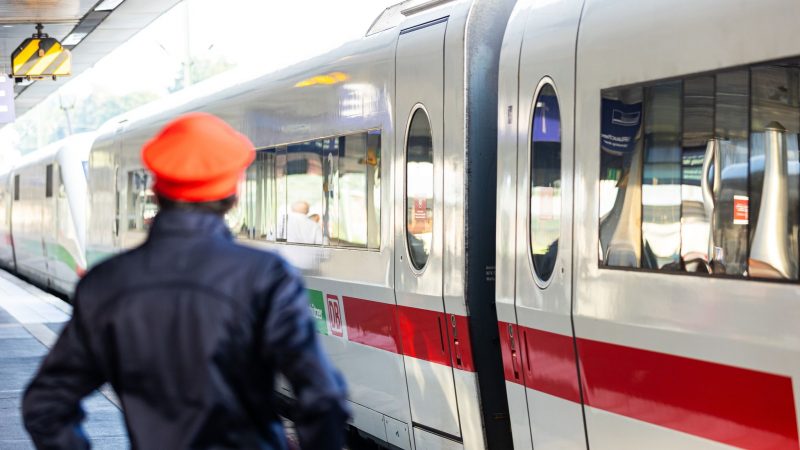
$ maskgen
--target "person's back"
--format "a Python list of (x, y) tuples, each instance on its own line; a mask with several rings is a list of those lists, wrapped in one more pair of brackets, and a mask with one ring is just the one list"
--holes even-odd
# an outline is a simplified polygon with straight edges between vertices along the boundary
[(220, 214), (172, 205), (157, 216), (145, 245), (114, 258), (93, 269), (77, 287), (73, 317), (26, 393), (24, 403), (25, 423), (39, 448), (80, 448), (85, 441), (76, 431), (83, 416), (77, 402), (104, 381), (110, 381), (121, 400), (133, 448), (205, 449), (228, 448), (285, 449), (283, 429), (275, 411), (274, 376), (281, 371), (292, 384), (297, 394), (297, 425), (302, 447), (312, 449), (341, 448), (346, 411), (344, 386), (318, 345), (301, 278), (278, 256), (235, 244)]

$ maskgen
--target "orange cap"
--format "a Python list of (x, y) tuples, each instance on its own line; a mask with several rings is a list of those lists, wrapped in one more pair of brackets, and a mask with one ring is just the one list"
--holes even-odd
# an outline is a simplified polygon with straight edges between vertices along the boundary
[(142, 147), (142, 161), (155, 175), (154, 191), (170, 199), (191, 202), (201, 202), (219, 200), (236, 194), (238, 181), (242, 173), (255, 158), (254, 146), (249, 139), (215, 116), (205, 113), (189, 113), (178, 118), (168, 124), (152, 139)]

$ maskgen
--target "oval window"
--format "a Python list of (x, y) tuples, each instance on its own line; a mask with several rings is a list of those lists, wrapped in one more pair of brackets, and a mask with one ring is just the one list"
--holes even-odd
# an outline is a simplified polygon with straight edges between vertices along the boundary
[(560, 233), (561, 199), (561, 133), (559, 104), (555, 90), (551, 84), (546, 83), (541, 88), (535, 102), (531, 127), (531, 140), (530, 241), (534, 270), (541, 281), (549, 280), (555, 267)]
[(406, 140), (406, 236), (412, 266), (418, 270), (424, 267), (430, 254), (433, 232), (434, 177), (432, 135), (429, 119), (424, 109), (419, 108), (414, 111), (411, 119)]

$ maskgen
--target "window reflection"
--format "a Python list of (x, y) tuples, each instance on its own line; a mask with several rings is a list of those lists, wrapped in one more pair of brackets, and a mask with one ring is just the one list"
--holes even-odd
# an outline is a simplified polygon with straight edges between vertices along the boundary
[(561, 133), (560, 112), (557, 96), (551, 84), (545, 84), (535, 102), (532, 121), (531, 148), (530, 238), (534, 269), (538, 277), (544, 281), (549, 279), (553, 271), (557, 256), (560, 231), (561, 203)]
[(326, 242), (330, 242), (333, 246), (338, 242), (340, 233), (339, 201), (340, 191), (339, 174), (340, 156), (340, 138), (332, 138), (322, 140), (323, 156), (323, 163), (324, 179), (322, 188), (323, 192), (323, 215), (310, 215), (311, 219), (320, 223), (323, 230), (323, 238)]
[(680, 146), (681, 102), (681, 86), (679, 82), (645, 88), (645, 103), (644, 152), (642, 178), (642, 267), (657, 269), (672, 269), (679, 263), (681, 246), (681, 150)]
[(751, 73), (751, 88), (750, 183), (751, 200), (750, 211), (750, 245), (749, 268), (752, 276), (772, 278), (797, 278), (798, 179), (798, 147), (797, 136), (800, 125), (800, 97), (798, 93), (798, 67), (767, 66), (754, 68)]
[(641, 210), (642, 150), (641, 128), (642, 120), (642, 88), (613, 90), (604, 92), (601, 105), (601, 162), (600, 185), (600, 259), (605, 265), (631, 267), (639, 267), (641, 251)]
[(340, 246), (366, 247), (368, 234), (367, 225), (368, 206), (367, 189), (367, 133), (363, 133), (340, 138), (342, 151), (339, 158), (340, 171), (339, 175), (340, 197)]
[(415, 111), (410, 122), (406, 146), (406, 235), (411, 261), (415, 269), (422, 269), (426, 264), (430, 254), (433, 235), (434, 171), (432, 137), (429, 120), (425, 111), (421, 108)]
[(287, 209), (281, 224), (284, 228), (278, 234), (284, 236), (287, 242), (319, 245), (323, 244), (323, 224), (321, 219), (324, 212), (323, 182), (324, 184), (322, 152), (323, 141), (313, 141), (288, 146), (286, 152), (287, 157), (286, 168), (286, 203)]
[(245, 180), (240, 184), (238, 205), (225, 217), (233, 231), (238, 233), (243, 237), (262, 240), (275, 240), (276, 205), (274, 177), (276, 149), (266, 149), (258, 152), (254, 161), (247, 170)]
[[(798, 139), (800, 131), (800, 67), (796, 60), (646, 86), (642, 88), (609, 89), (602, 92), (600, 202), (600, 261), (602, 265), (685, 271), (766, 278), (798, 279), (800, 185)], [(643, 151), (640, 156), (640, 123), (644, 124)]]
[[(735, 275), (744, 275), (747, 270), (748, 236), (747, 226), (749, 221), (748, 216), (749, 199), (747, 186), (749, 117), (749, 73), (745, 70), (721, 73), (716, 76), (716, 87), (715, 110), (712, 110), (716, 124), (714, 134), (717, 139), (720, 159), (715, 166), (719, 168), (720, 175), (720, 184), (715, 202), (714, 237), (715, 254), (712, 262), (714, 272)], [(711, 168), (712, 175), (715, 168)]]

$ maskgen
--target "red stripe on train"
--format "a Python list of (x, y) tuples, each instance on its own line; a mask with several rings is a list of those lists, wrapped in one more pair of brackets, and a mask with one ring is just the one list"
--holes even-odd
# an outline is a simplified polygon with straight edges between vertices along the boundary
[[(791, 378), (727, 365), (585, 339), (577, 339), (586, 404), (595, 408), (731, 445), (748, 448), (800, 449)], [(572, 337), (500, 322), (500, 331), (504, 368), (506, 380), (576, 403), (580, 401)], [(512, 353), (509, 326), (514, 336), (514, 350)]]
[(577, 339), (586, 395), (586, 403), (591, 406), (625, 416), (743, 448), (799, 449), (797, 424), (791, 378), (727, 365), (584, 339)]
[(395, 316), (396, 305), (377, 302), (344, 296), (343, 300), (348, 340), (376, 348), (400, 354), (396, 317)]
[[(580, 396), (577, 378), (577, 369), (571, 337), (501, 322), (499, 324), (502, 356), (506, 380), (573, 402), (580, 403)], [(511, 334), (514, 338), (513, 352), (511, 342)]]
[(474, 366), (467, 317), (452, 315), (434, 311), (366, 300), (344, 296), (343, 300), (348, 339), (353, 342), (419, 359), (468, 371), (474, 371)]

